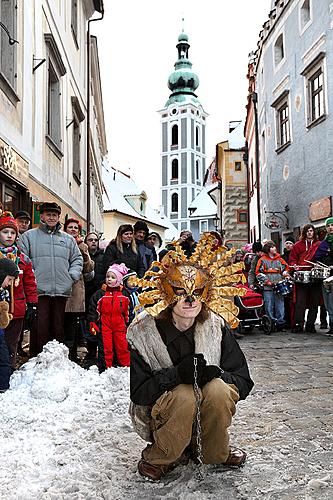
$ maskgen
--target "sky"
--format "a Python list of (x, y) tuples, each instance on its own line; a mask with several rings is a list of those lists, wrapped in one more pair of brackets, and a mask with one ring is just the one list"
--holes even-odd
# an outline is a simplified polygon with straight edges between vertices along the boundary
[(200, 84), (197, 90), (198, 98), (208, 115), (206, 140), (207, 166), (214, 157), (216, 144), (227, 138), (228, 121), (245, 119), (248, 81), (246, 77), (249, 53), (257, 47), (258, 36), (263, 24), (268, 18), (272, 0), (184, 0), (180, 1), (172, 0), (165, 2), (157, 0), (124, 0), (120, 2), (104, 0), (105, 16), (101, 22), (92, 23), (91, 32), (98, 37), (98, 42), (109, 161), (113, 167), (131, 175), (141, 189), (146, 191), (149, 203), (156, 208), (160, 203), (160, 172), (161, 128), (158, 110), (162, 109), (170, 94), (167, 81), (177, 59), (177, 39), (183, 28), (190, 38), (189, 58), (193, 65), (192, 69), (199, 76)]

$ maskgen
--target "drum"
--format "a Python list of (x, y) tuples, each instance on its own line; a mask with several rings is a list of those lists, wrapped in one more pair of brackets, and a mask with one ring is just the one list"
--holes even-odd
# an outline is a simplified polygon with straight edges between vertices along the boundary
[(280, 295), (285, 296), (291, 293), (293, 288), (293, 284), (288, 278), (284, 279), (274, 283), (273, 286), (273, 290), (276, 294)]
[(311, 269), (311, 281), (321, 281), (330, 277), (331, 272), (330, 268), (327, 268), (315, 267)]
[(323, 282), (323, 286), (326, 292), (331, 293), (333, 292), (333, 276), (326, 278)]
[(302, 283), (307, 284), (311, 282), (311, 271), (295, 271), (293, 278), (296, 283)]

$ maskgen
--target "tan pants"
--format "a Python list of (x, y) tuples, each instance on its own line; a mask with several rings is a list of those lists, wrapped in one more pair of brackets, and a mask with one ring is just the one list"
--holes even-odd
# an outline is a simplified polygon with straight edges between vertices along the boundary
[[(164, 393), (156, 402), (152, 409), (152, 422), (154, 441), (152, 445), (148, 445), (142, 454), (144, 459), (152, 465), (168, 465), (177, 461), (181, 456), (183, 452), (191, 443), (196, 444), (194, 433), (196, 420), (196, 401), (193, 386), (182, 384), (171, 391)], [(201, 404), (200, 408), (201, 416), (203, 462), (207, 464), (218, 464), (226, 462), (229, 452), (229, 439), (228, 428), (231, 424), (232, 418), (236, 410), (235, 404), (239, 398), (235, 386), (227, 384), (220, 379), (214, 379), (204, 386), (201, 392)]]

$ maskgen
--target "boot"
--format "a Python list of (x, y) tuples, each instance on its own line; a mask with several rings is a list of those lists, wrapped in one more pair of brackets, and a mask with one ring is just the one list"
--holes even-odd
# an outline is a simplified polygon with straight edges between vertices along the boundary
[(142, 459), (141, 459), (138, 464), (138, 470), (140, 474), (141, 475), (150, 479), (154, 481), (158, 481), (159, 480), (166, 474), (170, 467), (166, 466), (161, 466), (149, 464), (149, 463)]
[(313, 324), (306, 324), (305, 327), (305, 331), (309, 333), (317, 333), (315, 327), (315, 325)]

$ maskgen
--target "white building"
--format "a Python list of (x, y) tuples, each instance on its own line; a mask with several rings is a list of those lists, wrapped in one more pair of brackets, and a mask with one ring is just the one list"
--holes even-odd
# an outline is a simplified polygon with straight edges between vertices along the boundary
[[(0, 2), (0, 17), (14, 42), (8, 38), (5, 30), (1, 28), (0, 89), (0, 198), (3, 209), (15, 212), (19, 209), (25, 209), (31, 212), (34, 225), (39, 222), (38, 204), (43, 201), (57, 201), (62, 207), (62, 221), (66, 216), (75, 216), (85, 225), (87, 218), (87, 192), (90, 192), (91, 220), (93, 228), (102, 229), (102, 206), (101, 159), (107, 152), (105, 136), (96, 39), (87, 39), (88, 20), (96, 13), (103, 13), (103, 0), (44, 1), (27, 1), (8, 0)], [(90, 85), (94, 92), (90, 105), (90, 134), (89, 146), (91, 189), (87, 190), (87, 166), (88, 150), (87, 146), (88, 78), (87, 64), (88, 48), (91, 62)]]
[(206, 156), (205, 135), (207, 114), (204, 110), (195, 93), (199, 83), (198, 77), (191, 69), (192, 65), (188, 58), (189, 45), (188, 36), (182, 32), (178, 38), (178, 59), (175, 64), (175, 71), (169, 76), (168, 87), (172, 92), (163, 109), (159, 111), (161, 117), (162, 131), (162, 176), (161, 183), (162, 203), (165, 213), (172, 221), (179, 233), (183, 229), (193, 229), (189, 211), (190, 204), (202, 189), (206, 168)]

